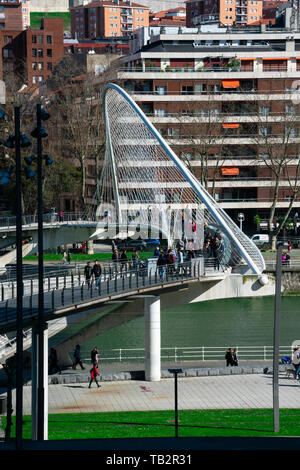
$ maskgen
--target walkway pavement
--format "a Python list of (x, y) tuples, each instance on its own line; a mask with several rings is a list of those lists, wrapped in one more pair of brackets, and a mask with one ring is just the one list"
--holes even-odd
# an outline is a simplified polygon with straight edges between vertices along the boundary
[[(107, 412), (127, 411), (162, 410), (174, 409), (174, 378), (167, 378), (157, 382), (149, 382), (138, 380), (100, 382), (102, 387), (98, 389), (94, 382), (92, 388), (88, 389), (88, 382), (82, 383), (69, 383), (57, 385), (49, 385), (48, 391), (49, 395), (49, 414), (70, 413)], [(178, 378), (178, 389), (179, 409), (227, 409), (272, 408), (273, 399), (272, 388), (272, 374), (247, 374), (245, 375), (233, 375)], [(280, 372), (280, 408), (300, 408), (299, 381), (287, 377), (285, 373)], [(31, 386), (23, 387), (24, 395), (24, 415), (31, 415)], [(15, 390), (12, 397), (15, 404)], [(4, 389), (0, 389), (0, 394), (4, 392)]]

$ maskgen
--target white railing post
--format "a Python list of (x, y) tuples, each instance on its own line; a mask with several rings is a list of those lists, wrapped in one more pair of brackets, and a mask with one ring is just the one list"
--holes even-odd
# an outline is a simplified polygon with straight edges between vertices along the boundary
[(203, 345), (202, 347), (202, 361), (206, 360), (205, 359), (205, 350)]

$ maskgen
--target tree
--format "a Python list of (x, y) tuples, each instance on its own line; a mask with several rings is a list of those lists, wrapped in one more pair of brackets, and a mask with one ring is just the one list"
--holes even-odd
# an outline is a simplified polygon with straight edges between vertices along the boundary
[[(297, 198), (299, 193), (300, 175), (300, 163), (299, 156), (300, 152), (299, 125), (299, 118), (296, 112), (296, 106), (289, 104), (285, 105), (285, 109), (277, 118), (275, 124), (269, 113), (270, 107), (264, 103), (264, 106), (260, 106), (260, 110), (257, 116), (257, 133), (255, 139), (259, 148), (259, 154), (258, 159), (261, 165), (267, 167), (271, 175), (272, 187), (272, 200), (268, 220), (268, 231), (271, 238), (271, 242), (272, 250), (276, 250), (276, 243), (278, 235), (286, 225), (292, 211), (293, 205)], [(289, 201), (288, 207), (284, 210), (284, 214), (279, 219), (277, 216), (277, 223), (273, 223), (276, 219), (276, 212), (280, 195), (280, 191), (284, 191)], [(282, 189), (285, 185), (288, 189), (287, 191)]]
[(90, 196), (87, 186), (87, 168), (89, 164), (95, 165), (96, 193), (98, 189), (98, 177), (105, 150), (105, 130), (101, 98), (104, 86), (110, 81), (115, 80), (114, 67), (110, 68), (100, 76), (96, 76), (92, 73), (84, 73), (80, 67), (76, 69), (77, 74), (74, 74), (73, 59), (69, 58), (65, 63), (63, 70), (59, 69), (54, 76), (56, 90), (52, 94), (51, 114), (53, 115), (52, 136), (56, 136), (55, 140), (57, 153), (60, 153), (71, 162), (79, 167), (80, 173), (79, 201), (82, 213), (88, 208), (88, 196)]

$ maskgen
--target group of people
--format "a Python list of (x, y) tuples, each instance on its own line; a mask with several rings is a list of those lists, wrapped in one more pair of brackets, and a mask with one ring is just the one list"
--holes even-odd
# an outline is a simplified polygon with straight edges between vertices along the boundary
[(95, 260), (93, 266), (91, 266), (91, 262), (89, 260), (87, 263), (84, 269), (84, 274), (86, 282), (89, 288), (94, 279), (95, 283), (95, 287), (98, 288), (102, 273), (102, 268), (98, 260)]
[(225, 356), (226, 364), (227, 368), (229, 366), (238, 366), (239, 362), (238, 357), (238, 349), (236, 348), (235, 347), (232, 351), (232, 348), (228, 348), (226, 351)]

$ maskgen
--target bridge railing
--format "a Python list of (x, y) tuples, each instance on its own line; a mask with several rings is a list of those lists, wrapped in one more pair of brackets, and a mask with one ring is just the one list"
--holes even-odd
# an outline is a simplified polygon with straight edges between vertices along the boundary
[[(77, 262), (73, 265), (60, 265), (53, 271), (44, 269), (44, 292), (48, 292), (53, 289), (58, 290), (64, 288), (69, 288), (81, 286), (85, 282), (84, 269), (87, 262)], [(130, 259), (127, 263), (106, 261), (101, 260), (102, 274), (102, 282), (105, 282), (109, 279), (115, 278), (116, 275), (120, 277), (126, 270), (131, 274), (134, 269), (133, 263)], [(17, 287), (15, 275), (15, 267), (12, 267), (12, 270), (8, 269), (7, 273), (7, 277), (0, 282), (0, 302), (15, 298), (17, 294)], [(23, 270), (23, 288), (24, 296), (32, 296), (38, 292), (38, 276), (37, 267), (32, 267), (27, 271)], [(220, 261), (218, 264), (214, 258), (205, 259), (200, 257), (195, 259), (201, 262), (201, 276), (212, 272), (224, 272), (229, 268)], [(144, 266), (148, 276), (148, 267), (150, 261), (153, 276), (153, 271), (156, 267), (156, 263), (153, 259), (149, 261), (145, 259), (140, 262), (138, 268), (140, 273)], [(175, 272), (178, 268), (178, 261), (175, 261), (174, 268)], [(190, 262), (185, 262), (182, 266), (187, 266)], [(166, 271), (166, 268), (162, 268), (158, 271)], [(194, 259), (191, 263), (195, 263)]]
[[(47, 224), (69, 222), (83, 222), (89, 220), (89, 221), (93, 219), (93, 217), (86, 214), (88, 213), (74, 212), (64, 212), (61, 218), (59, 213), (49, 213), (43, 214), (43, 223)], [(0, 217), (0, 228), (5, 228), (7, 229), (16, 227), (16, 216), (6, 216), (4, 217)], [(28, 226), (38, 224), (38, 215), (22, 215), (22, 222), (23, 226)]]
[[(201, 278), (204, 274), (204, 262), (203, 258), (194, 258), (187, 262), (175, 265), (156, 266), (156, 264), (133, 264), (130, 269), (124, 264), (119, 267), (115, 266), (115, 269), (104, 273), (98, 283), (93, 279), (88, 280), (81, 274), (74, 276), (70, 276), (67, 283), (67, 278), (48, 278), (48, 284), (44, 293), (45, 316), (50, 315), (53, 311), (76, 305), (77, 309), (82, 305), (87, 304), (103, 297), (107, 298), (119, 294), (134, 292), (153, 286), (162, 287), (165, 285), (187, 280)], [(28, 294), (23, 297), (23, 318), (27, 320), (35, 318), (38, 313), (38, 296), (31, 280)], [(0, 310), (0, 324), (5, 325), (16, 322), (16, 298), (1, 301)]]

